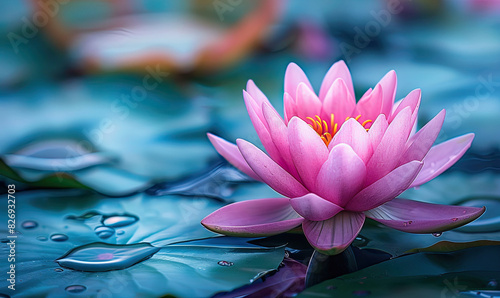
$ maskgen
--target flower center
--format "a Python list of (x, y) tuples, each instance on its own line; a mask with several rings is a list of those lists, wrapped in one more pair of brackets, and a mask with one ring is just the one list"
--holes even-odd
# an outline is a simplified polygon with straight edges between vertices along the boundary
[[(305, 118), (312, 123), (308, 125), (315, 130), (324, 142), (327, 147), (330, 142), (338, 131), (338, 123), (335, 123), (335, 118), (334, 114), (330, 114), (329, 124), (326, 120), (323, 120), (320, 116), (316, 115), (315, 118), (309, 117)], [(372, 120), (366, 120), (360, 124), (368, 131), (369, 129), (365, 127), (367, 124), (372, 122)], [(361, 115), (359, 115), (353, 119), (359, 122)], [(350, 119), (352, 117), (347, 117), (344, 122)]]

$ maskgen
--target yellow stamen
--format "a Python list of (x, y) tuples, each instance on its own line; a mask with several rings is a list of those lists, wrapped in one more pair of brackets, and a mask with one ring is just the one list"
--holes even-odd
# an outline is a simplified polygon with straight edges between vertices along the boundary
[[(338, 131), (340, 126), (342, 126), (343, 122), (339, 124), (340, 123), (335, 123), (335, 118), (334, 114), (330, 114), (330, 126), (326, 120), (321, 119), (321, 117), (316, 114), (314, 118), (312, 117), (305, 118), (312, 123), (308, 125), (313, 128), (318, 134), (327, 147)], [(364, 127), (368, 124), (372, 122), (372, 120), (366, 120), (360, 124)], [(358, 117), (352, 118), (354, 119), (359, 122), (361, 115), (356, 116)], [(353, 117), (346, 117), (345, 122)], [(367, 132), (370, 129), (365, 128)]]
[(372, 120), (365, 120), (362, 124), (363, 127), (367, 124), (372, 122)]

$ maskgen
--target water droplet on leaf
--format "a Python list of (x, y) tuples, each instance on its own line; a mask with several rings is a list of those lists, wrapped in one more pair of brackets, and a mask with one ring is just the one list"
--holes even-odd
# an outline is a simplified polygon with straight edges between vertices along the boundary
[(442, 232), (435, 232), (431, 234), (435, 237), (440, 237), (442, 234)]
[(370, 240), (361, 235), (358, 235), (353, 242), (353, 245), (358, 247), (362, 247), (367, 245), (369, 241)]
[(61, 268), (55, 268), (54, 271), (59, 272), (65, 271)]
[(22, 227), (25, 229), (33, 229), (37, 227), (38, 225), (38, 223), (34, 221), (28, 220), (30, 221), (26, 221), (22, 223)]
[(46, 241), (49, 239), (47, 237), (43, 236), (38, 236), (36, 239), (40, 241)]
[(114, 235), (115, 231), (113, 228), (104, 226), (98, 226), (100, 227), (96, 227), (95, 230), (94, 230), (97, 236), (102, 239), (107, 239)]
[(67, 236), (64, 234), (54, 234), (50, 236), (50, 238), (52, 241), (59, 242), (63, 242), (67, 240), (68, 240), (68, 236)]
[(229, 267), (234, 265), (234, 263), (232, 262), (222, 260), (218, 262), (218, 265), (222, 266)]
[(152, 246), (148, 243), (144, 243), (123, 245), (115, 245), (104, 243), (93, 243), (87, 245), (81, 246), (73, 249), (56, 261), (62, 266), (68, 268), (81, 271), (98, 272), (122, 269), (129, 267), (139, 262), (149, 258), (161, 249)]
[(73, 294), (84, 292), (86, 289), (86, 287), (81, 285), (74, 285), (70, 286), (67, 286), (65, 290), (70, 293), (74, 293)]
[(104, 216), (102, 220), (102, 224), (106, 226), (115, 228), (118, 227), (122, 227), (127, 226), (133, 224), (139, 220), (138, 216), (128, 214), (125, 214), (121, 215), (114, 215)]
[(492, 288), (496, 288), (498, 286), (498, 282), (496, 280), (492, 280), (488, 282), (487, 286)]

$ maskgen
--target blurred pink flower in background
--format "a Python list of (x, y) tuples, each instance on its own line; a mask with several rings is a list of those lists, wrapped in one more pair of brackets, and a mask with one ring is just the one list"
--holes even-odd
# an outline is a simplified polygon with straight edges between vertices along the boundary
[(420, 90), (414, 90), (399, 102), (394, 102), (397, 83), (396, 74), (392, 71), (385, 75), (373, 89), (369, 89), (356, 104), (350, 72), (342, 60), (333, 65), (323, 79), (318, 96), (314, 91), (306, 75), (296, 64), (289, 64), (285, 75), (284, 94), (284, 119), (279, 115), (256, 85), (250, 80), (243, 94), (249, 115), (267, 154), (245, 140), (237, 139), (237, 146), (209, 133), (209, 138), (217, 151), (236, 167), (250, 176), (265, 183), (286, 198), (269, 198), (234, 203), (212, 213), (202, 221), (203, 225), (214, 232), (235, 236), (268, 236), (288, 231), (301, 225), (307, 239), (316, 250), (328, 254), (339, 254), (350, 245), (360, 231), (367, 216), (397, 230), (413, 233), (429, 233), (445, 231), (471, 222), (484, 212), (484, 208), (438, 205), (397, 198), (406, 189), (418, 186), (436, 177), (455, 163), (471, 145), (474, 135), (469, 133), (432, 147), (441, 129), (445, 115), (444, 109), (416, 133), (416, 123), (420, 100)]

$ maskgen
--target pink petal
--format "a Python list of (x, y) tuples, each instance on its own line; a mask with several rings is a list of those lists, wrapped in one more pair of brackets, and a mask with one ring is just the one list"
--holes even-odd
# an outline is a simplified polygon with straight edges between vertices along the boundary
[(296, 198), (292, 198), (290, 201), (291, 205), (296, 212), (303, 217), (309, 220), (316, 221), (326, 220), (334, 216), (343, 210), (343, 208), (329, 201), (328, 201), (313, 193), (309, 193), (304, 196)]
[(306, 117), (313, 117), (313, 118), (321, 113), (322, 104), (314, 92), (304, 83), (300, 83), (297, 88), (297, 91), (295, 99), (297, 106), (297, 112), (299, 117), (306, 120)]
[(316, 184), (316, 179), (321, 167), (328, 157), (329, 152), (328, 149), (317, 133), (305, 122), (299, 118), (295, 117), (290, 120), (288, 131), (288, 135), (290, 146), (290, 152), (296, 168), (304, 184), (309, 190), (313, 190)]
[(412, 91), (401, 101), (396, 109), (389, 118), (389, 123), (391, 123), (397, 115), (400, 112), (407, 107), (410, 107), (412, 113), (417, 109), (420, 103), (421, 97), (421, 91), (420, 89), (416, 89)]
[(439, 144), (431, 148), (423, 160), (424, 166), (410, 187), (415, 187), (423, 184), (438, 176), (458, 161), (464, 154), (471, 145), (472, 141), (474, 138), (474, 134), (470, 133), (447, 141)]
[(250, 167), (246, 161), (241, 154), (241, 153), (236, 145), (229, 142), (223, 139), (212, 134), (208, 133), (207, 135), (210, 141), (218, 153), (224, 157), (227, 161), (240, 170), (252, 178), (256, 180), (261, 181), (261, 179)]
[(430, 121), (419, 131), (408, 140), (407, 147), (406, 151), (402, 155), (399, 164), (403, 164), (409, 162), (413, 160), (422, 160), (428, 152), (435, 141), (440, 131), (444, 121), (445, 115), (445, 110), (443, 110), (439, 113)]
[(359, 213), (343, 211), (332, 218), (325, 221), (316, 221), (304, 220), (302, 226), (306, 237), (311, 245), (317, 250), (324, 254), (333, 255), (340, 253), (346, 249), (353, 241), (359, 233), (363, 225), (365, 218), (364, 213)]
[(452, 206), (427, 203), (403, 199), (394, 199), (372, 210), (366, 211), (365, 215), (392, 228), (406, 232), (415, 233), (426, 233), (441, 232), (455, 228), (466, 224), (476, 219), (485, 212), (485, 207), (481, 208), (471, 207)]
[(321, 101), (324, 101), (326, 95), (334, 82), (339, 78), (343, 80), (352, 97), (356, 94), (354, 92), (352, 80), (350, 72), (344, 61), (340, 60), (332, 65), (325, 76), (322, 83), (320, 90), (319, 97)]
[(382, 87), (383, 93), (383, 101), (381, 113), (389, 117), (392, 111), (392, 107), (394, 103), (396, 93), (397, 85), (397, 77), (395, 71), (391, 70), (381, 79), (379, 83)]
[(266, 122), (265, 121), (263, 116), (262, 109), (261, 110), (262, 105), (258, 103), (257, 102), (247, 91), (243, 90), (243, 96), (246, 107), (252, 123), (254, 123), (254, 121), (258, 120), (262, 123)]
[(367, 165), (367, 170), (368, 174), (365, 184), (368, 185), (381, 178), (395, 168), (398, 164), (399, 159), (397, 157), (401, 156), (408, 138), (411, 128), (410, 117), (411, 119), (411, 113), (410, 108), (407, 107), (397, 115), (393, 122), (388, 127), (378, 146), (377, 147)]
[(413, 181), (422, 167), (423, 163), (419, 161), (412, 161), (397, 168), (377, 181), (362, 190), (350, 200), (344, 208), (350, 211), (366, 211), (379, 206), (393, 199), (407, 189)]
[(283, 102), (284, 100), (284, 111), (285, 123), (288, 124), (291, 118), (295, 116), (297, 116), (297, 107), (294, 99), (289, 94), (285, 92)]
[(245, 91), (243, 91), (245, 103), (251, 120), (256, 132), (259, 138), (270, 157), (277, 163), (281, 166), (286, 165), (279, 151), (273, 142), (269, 132), (269, 128), (267, 122), (264, 117), (262, 110), (262, 106), (258, 106), (255, 100)]
[(324, 118), (326, 115), (326, 119), (330, 119), (330, 115), (334, 114), (336, 121), (334, 122), (341, 124), (347, 117), (351, 116), (356, 106), (355, 98), (354, 97), (349, 90), (347, 86), (342, 78), (337, 78), (333, 83), (323, 99), (323, 110)]
[(288, 137), (288, 129), (276, 111), (270, 105), (263, 103), (263, 113), (269, 128), (269, 132), (272, 140), (277, 150), (279, 151), (284, 162), (283, 168), (288, 172), (293, 175), (296, 179), (300, 181), (300, 178), (294, 164), (290, 153), (290, 149)]
[(368, 132), (369, 137), (372, 145), (372, 149), (375, 151), (380, 143), (388, 127), (388, 123), (384, 114), (380, 114), (376, 119), (371, 126)]
[[(381, 112), (383, 100), (383, 91), (381, 85), (377, 84), (373, 90), (373, 91), (368, 94), (360, 99), (356, 106), (357, 111), (358, 112), (354, 113), (362, 116), (358, 119), (361, 123), (367, 120), (374, 120)], [(357, 115), (352, 114), (352, 117), (356, 117)]]
[(272, 106), (268, 99), (262, 91), (257, 87), (253, 81), (254, 80), (249, 80), (247, 83), (246, 90), (251, 96), (255, 101), (260, 108), (264, 102), (268, 104)]
[(201, 222), (206, 228), (214, 232), (230, 236), (252, 237), (269, 236), (274, 235), (288, 231), (301, 224), (304, 219), (294, 211), (287, 198), (265, 198), (234, 203), (223, 207), (215, 211), (203, 219)]
[(345, 144), (339, 144), (333, 147), (329, 154), (327, 161), (322, 166), (317, 179), (317, 185), (315, 191), (324, 198), (340, 206), (345, 206), (350, 199), (362, 188), (366, 174), (366, 168), (364, 163), (349, 145)]
[(313, 89), (307, 77), (303, 71), (298, 65), (294, 63), (290, 63), (286, 69), (285, 76), (284, 91), (289, 94), (293, 97), (296, 95), (298, 86), (300, 83), (304, 83), (310, 90), (314, 90)]
[(334, 147), (342, 143), (349, 145), (354, 151), (366, 164), (373, 154), (372, 145), (367, 131), (365, 129), (359, 122), (354, 119), (350, 119), (345, 122), (329, 144), (328, 148), (330, 150)]
[(291, 175), (257, 147), (250, 143), (242, 139), (238, 139), (237, 142), (238, 147), (241, 153), (249, 165), (253, 170), (261, 179), (264, 182), (279, 193), (287, 197), (297, 197), (305, 195), (309, 192)]

